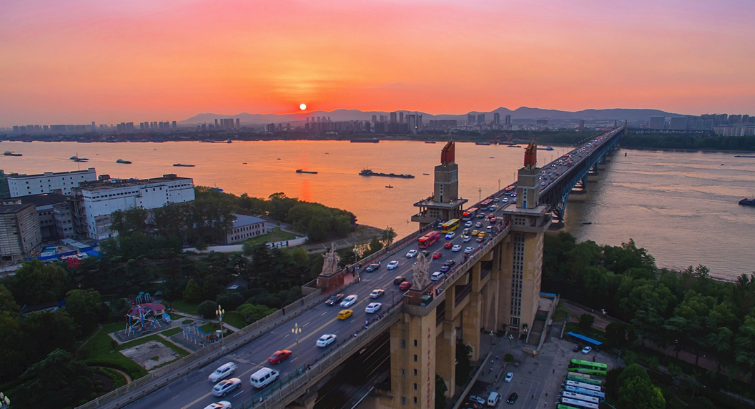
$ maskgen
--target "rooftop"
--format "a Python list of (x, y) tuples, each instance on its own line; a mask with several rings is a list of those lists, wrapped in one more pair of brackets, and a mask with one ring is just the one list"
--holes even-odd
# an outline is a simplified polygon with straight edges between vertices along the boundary
[(65, 202), (67, 200), (67, 196), (61, 194), (51, 193), (44, 194), (30, 195), (18, 197), (21, 201), (22, 204), (33, 204), (38, 207), (52, 205)]
[(265, 220), (254, 216), (250, 216), (237, 214), (233, 214), (237, 217), (233, 222), (233, 228), (234, 228), (260, 223), (264, 223)]
[(33, 206), (30, 204), (10, 204), (8, 205), (0, 205), (0, 214), (15, 214), (28, 207)]
[(116, 188), (134, 186), (142, 186), (150, 184), (156, 184), (173, 181), (182, 180), (193, 181), (192, 178), (179, 177), (175, 175), (170, 174), (168, 175), (163, 175), (162, 177), (146, 179), (137, 179), (133, 178), (129, 179), (109, 179), (94, 181), (83, 182), (79, 184), (79, 187), (74, 189), (90, 191), (102, 190)]
[(23, 174), (8, 174), (8, 179), (16, 179), (33, 178), (47, 176), (77, 175), (78, 174), (87, 174), (91, 172), (95, 172), (95, 168), (89, 168), (85, 170), (79, 170), (59, 172), (45, 172), (42, 174), (33, 174), (29, 175)]
[(437, 202), (430, 198), (417, 202), (413, 205), (416, 207), (424, 207), (443, 208), (447, 208), (452, 209), (457, 207), (463, 204), (468, 202), (468, 199), (458, 198), (450, 202)]

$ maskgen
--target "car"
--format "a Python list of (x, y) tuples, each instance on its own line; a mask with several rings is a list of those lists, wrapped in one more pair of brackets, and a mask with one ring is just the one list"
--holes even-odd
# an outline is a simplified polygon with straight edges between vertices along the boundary
[(234, 284), (229, 286), (226, 288), (229, 290), (236, 290), (240, 287), (238, 285)]
[(450, 269), (450, 267), (446, 265), (442, 265), (444, 266), (441, 266), (440, 271), (442, 273), (447, 273)]
[(504, 203), (508, 203), (509, 201), (509, 199), (507, 198), (503, 198), (502, 201)]
[(343, 310), (341, 310), (338, 314), (337, 318), (340, 320), (345, 320), (353, 315), (353, 310), (347, 309)]
[(469, 228), (465, 228), (462, 232), (462, 236), (466, 236), (469, 235), (470, 230)]
[(347, 297), (340, 303), (340, 307), (345, 308), (349, 307), (353, 305), (357, 302), (358, 298), (357, 294), (352, 294)]
[(485, 240), (484, 236), (479, 236), (476, 240), (476, 242), (481, 243), (485, 241)]
[(485, 231), (480, 231), (478, 235), (478, 237), (484, 238), (486, 234)]
[(279, 350), (274, 353), (267, 359), (268, 363), (275, 365), (289, 358), (292, 354), (290, 350)]
[(516, 193), (513, 193), (509, 196), (513, 198), (517, 197), (517, 194)]
[(395, 285), (399, 285), (406, 280), (406, 277), (404, 276), (396, 276), (394, 279), (393, 284)]
[(204, 408), (205, 409), (231, 409), (232, 407), (231, 403), (228, 401), (220, 401), (216, 403), (212, 403)]
[(415, 257), (418, 253), (418, 251), (416, 250), (409, 250), (406, 255), (407, 258), (411, 258)]
[(588, 354), (592, 351), (592, 347), (588, 346), (586, 346), (581, 350), (582, 354)]
[(455, 245), (454, 245), (451, 250), (454, 252), (457, 252), (461, 250), (461, 245), (457, 245), (459, 244)]
[(380, 261), (376, 263), (372, 263), (367, 267), (365, 271), (369, 273), (369, 272), (373, 272), (379, 269), (381, 265)]
[(336, 294), (332, 296), (326, 301), (326, 306), (333, 306), (339, 303), (346, 296), (343, 294)]
[(500, 199), (496, 197), (495, 199), (494, 197), (494, 203), (499, 203)]
[(466, 247), (464, 251), (465, 254), (469, 254), (473, 252), (475, 250), (471, 247)]
[(478, 219), (480, 219), (484, 218), (484, 214), (483, 213), (479, 213), (477, 216)]
[(324, 334), (318, 340), (317, 339), (316, 346), (321, 347), (326, 347), (336, 341), (337, 337), (335, 334)]
[(450, 240), (454, 238), (455, 236), (455, 232), (449, 232), (445, 235), (445, 239), (448, 240)]
[(545, 186), (545, 182), (541, 182), (540, 186), (542, 187)]
[(443, 247), (445, 249), (451, 249), (453, 245), (451, 242), (446, 242)]
[(409, 289), (412, 285), (412, 283), (407, 281), (403, 281), (399, 286), (399, 290), (404, 291)]
[(431, 276), (431, 280), (433, 281), (437, 281), (441, 279), (443, 277), (444, 273), (439, 271), (435, 271)]
[(456, 261), (452, 259), (448, 260), (444, 263), (444, 266), (452, 267), (453, 266), (456, 264)]
[(368, 304), (364, 311), (367, 313), (374, 313), (381, 309), (382, 304), (377, 302)]
[[(474, 227), (476, 228), (480, 228), (482, 227), (482, 223), (481, 222), (477, 222)], [(481, 219), (485, 217), (485, 215), (480, 215), (483, 217), (480, 217)]]
[(488, 209), (488, 211), (493, 212), (497, 209), (497, 206), (493, 205), (491, 205)]
[(219, 397), (224, 396), (228, 393), (240, 387), (243, 382), (238, 378), (232, 378), (230, 379), (222, 380), (213, 387), (212, 394)]
[(491, 227), (490, 225), (486, 227), (487, 234), (488, 233), (492, 232), (492, 225)]
[(468, 228), (472, 227), (473, 224), (472, 221), (467, 221), (464, 225), (465, 228)]
[(507, 400), (508, 405), (509, 404), (514, 404), (516, 401), (518, 397), (518, 394), (516, 393), (511, 393)]
[(428, 250), (424, 250), (420, 253), (426, 258), (430, 257), (430, 252)]
[(399, 264), (398, 261), (394, 261), (396, 260), (392, 261), (387, 264), (387, 268), (388, 270), (392, 270), (396, 268)]
[(471, 240), (471, 236), (464, 236), (463, 241), (464, 242), (469, 242)]
[(485, 399), (476, 395), (472, 395), (468, 397), (469, 401), (478, 404), (483, 405), (486, 403)]
[(438, 251), (437, 251), (433, 253), (432, 256), (433, 259), (439, 259), (442, 255), (442, 253)]
[(484, 407), (478, 403), (466, 402), (460, 407), (467, 409), (481, 409)]
[(211, 382), (215, 383), (220, 380), (232, 375), (237, 368), (236, 364), (232, 362), (229, 362), (217, 368), (213, 373), (209, 375), (208, 380)]
[(479, 232), (479, 230), (473, 230), (471, 233), (472, 236), (478, 236)]
[(504, 382), (511, 382), (513, 378), (514, 375), (513, 372), (509, 372), (505, 374)]
[(579, 352), (582, 347), (578, 345), (575, 345), (572, 349), (573, 352)]
[(383, 289), (374, 289), (370, 294), (370, 298), (374, 299), (379, 298), (383, 296), (385, 292)]

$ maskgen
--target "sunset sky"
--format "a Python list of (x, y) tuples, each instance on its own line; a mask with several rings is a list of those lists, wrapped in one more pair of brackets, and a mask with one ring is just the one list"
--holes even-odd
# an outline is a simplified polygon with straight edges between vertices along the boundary
[(751, 0), (493, 0), (402, 0), (338, 0), (334, 1), (260, 0), (6, 0), (0, 1), (0, 125), (104, 123), (181, 120), (205, 111), (219, 114), (295, 112), (301, 102), (311, 109), (418, 110), (434, 114), (462, 114), (472, 110), (489, 111), (501, 106), (513, 109), (522, 106), (569, 110), (592, 108), (653, 108), (688, 114), (722, 112), (755, 114), (755, 1)]

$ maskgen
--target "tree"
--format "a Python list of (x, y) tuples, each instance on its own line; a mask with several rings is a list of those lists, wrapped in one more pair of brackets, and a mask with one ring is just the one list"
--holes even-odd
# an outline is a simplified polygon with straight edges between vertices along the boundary
[(609, 342), (613, 347), (620, 348), (624, 347), (627, 343), (626, 334), (626, 324), (623, 324), (614, 322), (610, 322), (605, 328), (606, 336)]
[(504, 360), (506, 363), (510, 363), (514, 361), (514, 356), (512, 354), (508, 353), (504, 356)]
[(369, 253), (372, 254), (376, 252), (381, 250), (383, 248), (383, 244), (381, 243), (377, 237), (373, 237), (369, 244)]
[(396, 234), (393, 228), (392, 227), (388, 227), (384, 230), (383, 230), (381, 239), (385, 246), (390, 246), (395, 238)]
[(0, 311), (7, 311), (15, 315), (19, 313), (19, 307), (16, 303), (12, 293), (2, 284), (0, 284)]
[(17, 269), (15, 274), (11, 280), (12, 286), (10, 289), (19, 305), (34, 305), (52, 301), (57, 301), (62, 300), (66, 290), (69, 286), (69, 279), (67, 273), (61, 267), (56, 264), (45, 265), (40, 261), (35, 259), (31, 261), (25, 261), (21, 268)]
[(199, 286), (193, 278), (188, 281), (188, 282), (184, 291), (183, 295), (184, 301), (191, 303), (195, 303), (201, 301), (201, 296), (202, 292)]
[(463, 339), (458, 339), (456, 345), (456, 369), (455, 376), (457, 385), (465, 385), (473, 368), (471, 366), (472, 347), (464, 343)]
[(275, 309), (262, 305), (244, 304), (239, 307), (237, 311), (239, 312), (246, 322), (251, 323), (263, 318), (266, 316), (275, 312)]
[(50, 408), (72, 407), (79, 404), (81, 400), (89, 401), (94, 390), (94, 383), (92, 371), (85, 364), (78, 362), (71, 362), (72, 354), (59, 348), (49, 353), (46, 358), (30, 367), (20, 378), (29, 380), (19, 386), (14, 397), (14, 403), (21, 407), (45, 409)]
[(735, 350), (735, 359), (738, 364), (750, 374), (751, 382), (755, 387), (755, 316), (749, 315), (745, 319), (745, 321), (739, 328), (738, 334), (735, 340), (736, 349)]
[(654, 409), (661, 409), (665, 408), (665, 400), (660, 389), (654, 386), (647, 373), (644, 368), (636, 364), (632, 364), (623, 370), (616, 379), (616, 384), (613, 389), (618, 391), (618, 408), (625, 409), (643, 408)]
[(81, 328), (84, 333), (87, 333), (96, 326), (100, 312), (101, 304), (101, 298), (100, 293), (92, 289), (84, 290), (75, 289), (68, 292), (65, 299), (66, 305), (66, 311)]
[(197, 314), (207, 319), (210, 319), (216, 316), (215, 310), (216, 312), (218, 305), (215, 301), (207, 300), (200, 303), (197, 307)]
[(448, 389), (443, 378), (436, 374), (435, 379), (435, 409), (444, 409), (446, 406), (446, 399), (445, 394), (448, 390)]
[(586, 313), (583, 314), (579, 316), (579, 327), (584, 331), (588, 331), (592, 326), (594, 322), (595, 318), (592, 314)]

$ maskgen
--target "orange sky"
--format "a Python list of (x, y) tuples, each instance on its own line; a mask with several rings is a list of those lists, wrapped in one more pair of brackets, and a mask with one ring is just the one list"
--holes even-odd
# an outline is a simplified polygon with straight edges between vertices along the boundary
[(0, 126), (31, 124), (180, 120), (205, 111), (219, 114), (293, 112), (303, 101), (310, 109), (417, 110), (437, 114), (522, 106), (570, 110), (593, 108), (655, 108), (687, 114), (718, 112), (755, 114), (755, 2), (748, 0), (631, 0), (446, 1), (416, 0), (396, 1), (192, 0), (43, 0), (33, 1), (3, 0), (0, 4)]

